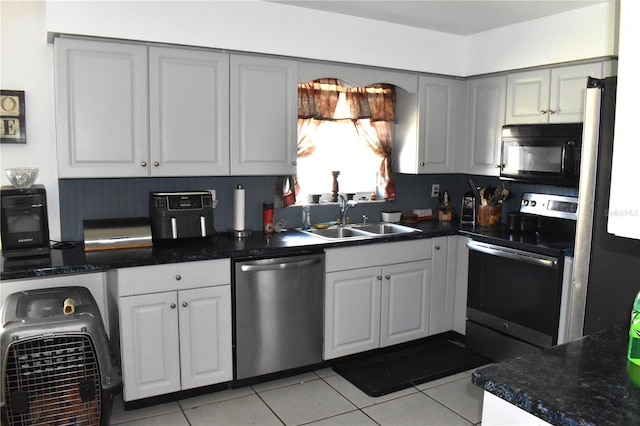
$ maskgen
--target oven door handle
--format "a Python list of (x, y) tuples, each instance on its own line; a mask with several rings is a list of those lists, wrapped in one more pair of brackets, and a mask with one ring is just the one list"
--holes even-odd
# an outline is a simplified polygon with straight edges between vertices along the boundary
[(557, 269), (558, 265), (558, 258), (538, 254), (520, 250), (497, 246), (489, 244), (474, 241), (470, 241), (466, 244), (469, 249), (487, 254), (523, 262), (529, 263), (534, 265)]

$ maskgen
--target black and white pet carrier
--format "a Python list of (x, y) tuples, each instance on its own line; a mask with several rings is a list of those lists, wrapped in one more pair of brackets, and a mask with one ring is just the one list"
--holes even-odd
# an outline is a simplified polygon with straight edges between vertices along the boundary
[(85, 287), (64, 287), (60, 288), (23, 291), (9, 295), (3, 307), (1, 343), (2, 367), (2, 423), (13, 426), (40, 425), (108, 425), (110, 416), (113, 396), (121, 390), (122, 384), (120, 372), (114, 362), (99, 310), (90, 292)]

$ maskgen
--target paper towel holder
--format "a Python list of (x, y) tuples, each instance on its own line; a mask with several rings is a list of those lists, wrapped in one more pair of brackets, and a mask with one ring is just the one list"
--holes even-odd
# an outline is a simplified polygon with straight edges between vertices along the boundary
[(246, 238), (251, 236), (253, 231), (249, 230), (231, 230), (230, 233), (233, 238), (240, 239)]
[[(244, 229), (244, 189), (242, 185), (238, 183), (234, 197), (234, 215), (238, 214), (239, 209), (242, 214), (241, 220), (235, 217), (234, 218), (234, 224), (233, 228), (229, 231), (231, 236), (237, 239), (241, 239), (246, 238), (252, 235), (252, 231)], [(241, 222), (238, 225), (238, 219)], [(241, 227), (243, 229), (236, 229)]]

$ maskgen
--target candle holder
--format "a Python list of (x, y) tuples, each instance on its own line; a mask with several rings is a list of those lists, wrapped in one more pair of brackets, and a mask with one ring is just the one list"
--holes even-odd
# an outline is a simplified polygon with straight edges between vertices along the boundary
[(337, 202), (338, 200), (339, 185), (338, 181), (338, 177), (341, 173), (338, 171), (332, 171), (333, 181), (331, 199), (332, 202)]

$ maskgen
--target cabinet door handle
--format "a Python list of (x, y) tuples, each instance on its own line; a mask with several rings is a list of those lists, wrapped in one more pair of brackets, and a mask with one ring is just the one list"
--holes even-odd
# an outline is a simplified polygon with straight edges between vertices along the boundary
[(390, 275), (386, 275), (385, 278), (385, 279), (389, 280), (390, 279)]
[(426, 164), (424, 162), (420, 162), (420, 166), (424, 166)]
[(297, 166), (297, 161), (292, 161), (292, 165)]
[(436, 251), (439, 251), (440, 250), (440, 246), (436, 246), (434, 247)]
[(547, 110), (541, 110), (540, 113), (540, 115), (544, 115), (547, 114)]
[(175, 303), (171, 303), (170, 306), (171, 309), (176, 309), (176, 305)]
[(180, 276), (179, 274), (175, 276), (175, 278), (178, 282), (179, 281), (182, 279), (181, 274)]
[(147, 167), (147, 162), (144, 162), (144, 160), (141, 164), (142, 167)]
[(376, 276), (377, 280), (382, 280), (382, 276), (377, 276), (377, 278)]
[(159, 167), (160, 163), (157, 161), (155, 161), (154, 164), (155, 167)]
[(188, 302), (184, 301), (182, 304), (182, 305), (184, 308), (188, 307)]
[(550, 115), (555, 114), (555, 110), (549, 110), (548, 113)]

